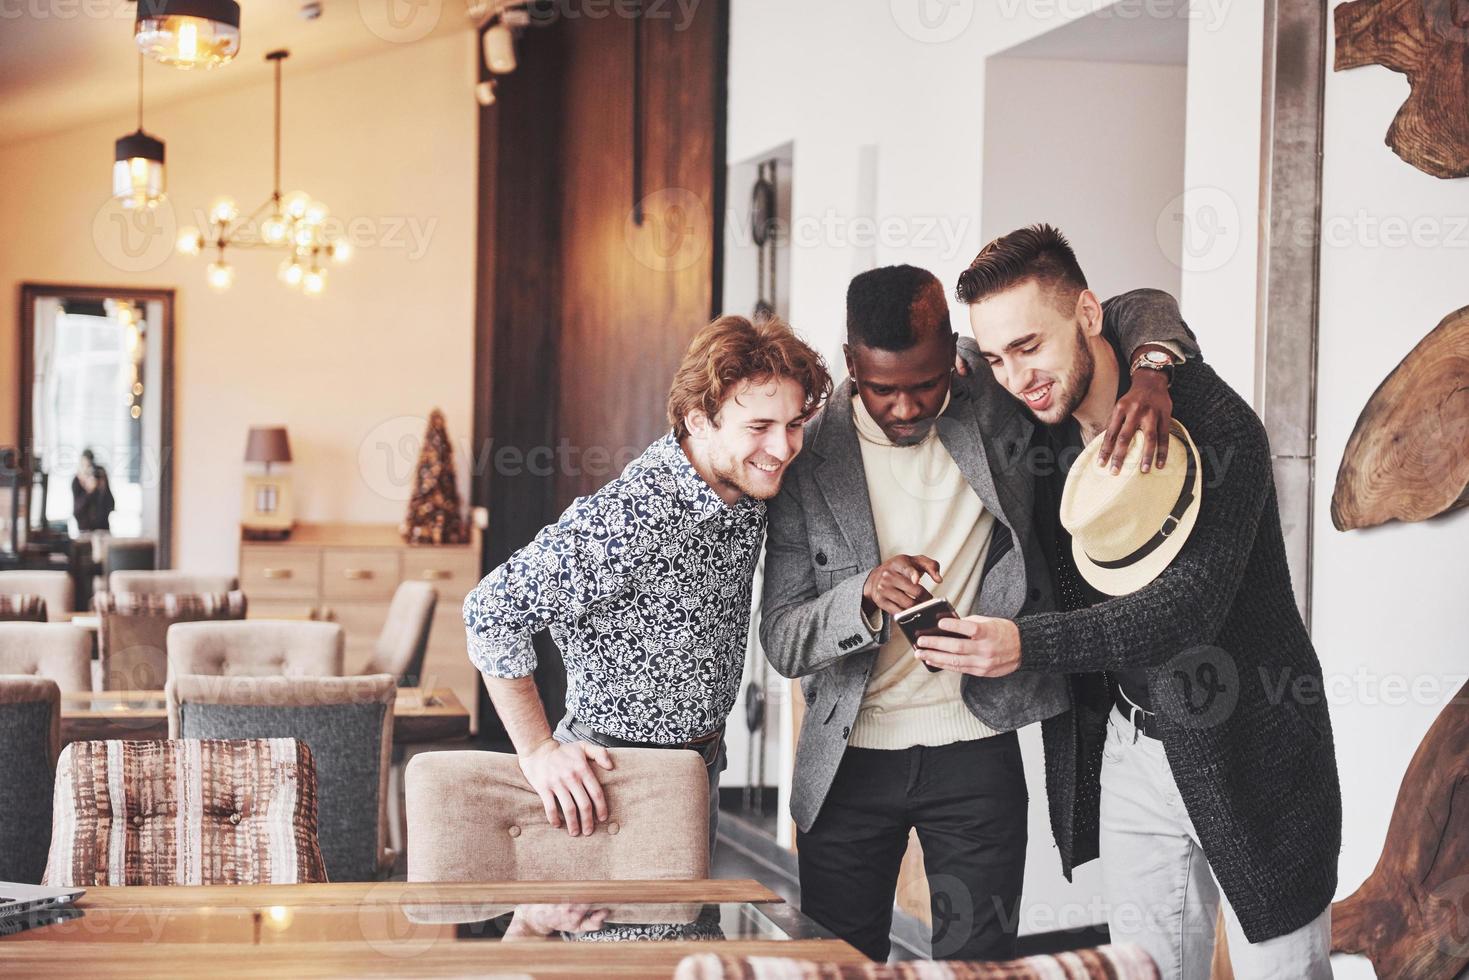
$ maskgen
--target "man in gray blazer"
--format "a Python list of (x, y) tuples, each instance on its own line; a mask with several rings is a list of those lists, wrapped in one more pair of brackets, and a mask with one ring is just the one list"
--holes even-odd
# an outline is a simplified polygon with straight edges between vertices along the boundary
[[(791, 808), (797, 827), (803, 911), (874, 959), (886, 960), (897, 877), (911, 828), (918, 831), (929, 881), (935, 958), (998, 959), (1013, 957), (1027, 834), (1027, 792), (1015, 729), (1067, 710), (1069, 693), (1060, 676), (1024, 673), (993, 679), (923, 669), (891, 616), (937, 594), (965, 613), (1006, 616), (1055, 608), (1051, 575), (1031, 527), (1035, 461), (1024, 456), (1032, 428), (1024, 409), (998, 385), (973, 348), (956, 347), (945, 291), (933, 274), (907, 265), (871, 270), (854, 278), (847, 295), (847, 379), (807, 427), (806, 450), (791, 465), (782, 490), (770, 505), (760, 637), (767, 655), (781, 675), (801, 678), (806, 710), (798, 744)], [(1153, 344), (1178, 356), (1198, 352), (1171, 295), (1142, 289), (1106, 303), (1105, 325), (1129, 352)], [(1138, 427), (1150, 435), (1167, 432), (1171, 406), (1162, 374), (1144, 370), (1114, 415), (1112, 432), (1124, 447)], [(955, 371), (956, 350), (980, 369)]]

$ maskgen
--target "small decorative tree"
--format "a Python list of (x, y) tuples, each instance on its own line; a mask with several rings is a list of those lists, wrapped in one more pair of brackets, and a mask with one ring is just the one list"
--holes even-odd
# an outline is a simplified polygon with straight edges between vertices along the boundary
[(410, 498), (406, 517), (399, 529), (405, 541), (411, 544), (440, 544), (461, 543), (468, 540), (467, 525), (461, 512), (452, 448), (442, 412), (436, 407), (431, 413), (416, 468), (414, 489)]

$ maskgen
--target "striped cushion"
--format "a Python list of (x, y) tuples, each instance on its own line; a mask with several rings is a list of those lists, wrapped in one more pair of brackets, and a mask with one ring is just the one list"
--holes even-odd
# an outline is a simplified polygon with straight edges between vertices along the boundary
[(99, 616), (99, 649), (104, 689), (160, 690), (166, 681), (166, 636), (169, 627), (178, 622), (206, 620), (244, 619), (247, 609), (245, 594), (238, 590), (226, 593), (98, 593), (93, 600), (93, 607)]
[(0, 593), (0, 621), (14, 621), (47, 622), (47, 604), (43, 595), (22, 593)]
[(843, 965), (778, 957), (732, 957), (700, 953), (684, 958), (677, 967), (674, 980), (1093, 980), (1158, 980), (1157, 966), (1140, 946), (1129, 944), (1118, 944), (1004, 962), (947, 962), (913, 961), (890, 964)]
[(71, 743), (61, 754), (56, 774), (51, 845), (45, 883), (57, 886), (295, 883), (326, 881), (317, 835), (316, 772), (308, 747), (296, 738), (244, 740), (116, 740)]
[(245, 594), (238, 590), (222, 593), (130, 593), (102, 592), (93, 597), (93, 605), (96, 613), (135, 616), (158, 616), (183, 621), (210, 619), (240, 619), (245, 617), (247, 605)]

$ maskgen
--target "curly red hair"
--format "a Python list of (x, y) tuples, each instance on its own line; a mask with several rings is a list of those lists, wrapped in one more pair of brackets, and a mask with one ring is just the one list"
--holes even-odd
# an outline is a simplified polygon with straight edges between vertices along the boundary
[(687, 414), (699, 408), (711, 419), (715, 418), (723, 402), (745, 382), (789, 378), (799, 384), (805, 394), (804, 415), (814, 414), (831, 392), (832, 382), (822, 357), (798, 337), (784, 321), (773, 317), (753, 322), (739, 315), (724, 315), (701, 329), (693, 338), (671, 386), (666, 411), (677, 438), (688, 436)]

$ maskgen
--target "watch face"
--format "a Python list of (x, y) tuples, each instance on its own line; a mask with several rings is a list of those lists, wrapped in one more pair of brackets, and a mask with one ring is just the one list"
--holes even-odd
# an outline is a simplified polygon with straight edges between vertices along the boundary
[(1143, 356), (1145, 360), (1154, 365), (1171, 365), (1173, 362), (1172, 358), (1167, 354), (1159, 351), (1146, 351)]

